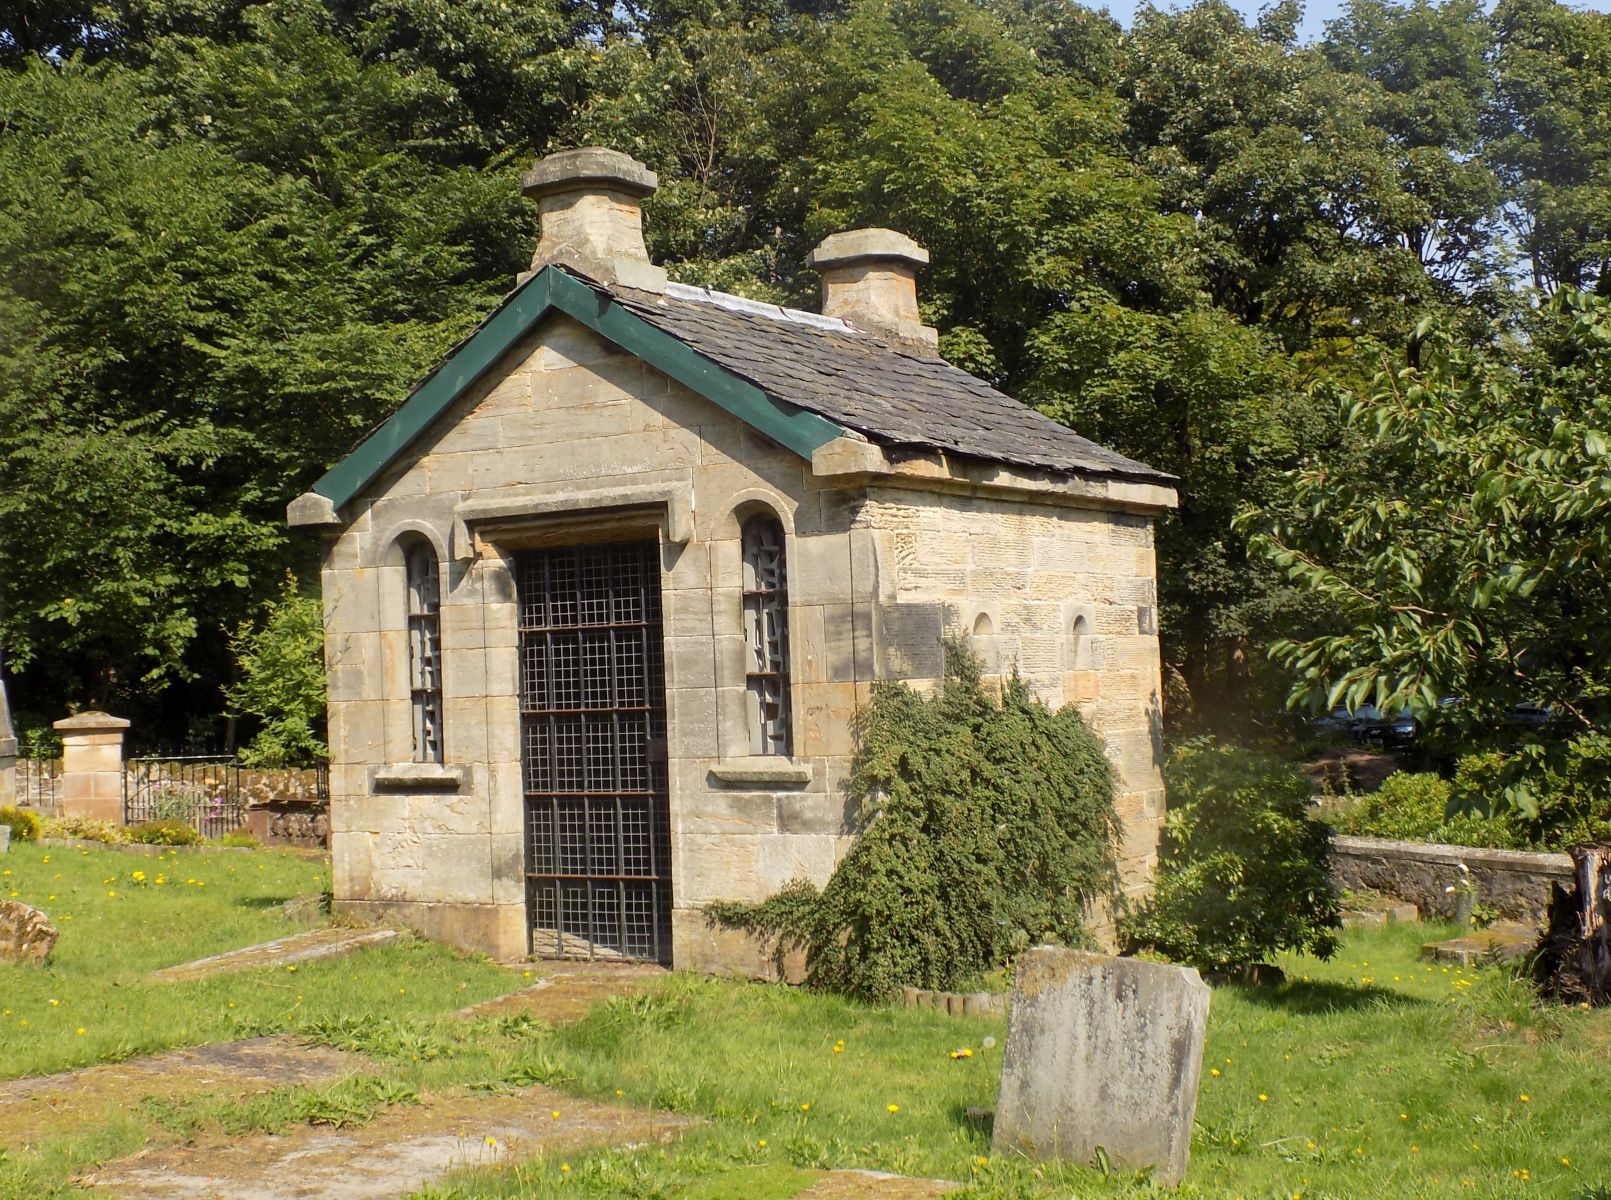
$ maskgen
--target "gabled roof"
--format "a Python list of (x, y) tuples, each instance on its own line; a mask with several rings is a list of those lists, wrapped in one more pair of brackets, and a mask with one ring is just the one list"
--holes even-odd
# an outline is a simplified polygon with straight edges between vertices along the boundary
[(613, 294), (625, 308), (773, 395), (858, 432), (884, 446), (944, 451), (969, 457), (1067, 473), (1113, 476), (1156, 482), (1172, 482), (1172, 477), (1095, 443), (934, 355), (908, 350), (838, 320), (672, 283), (663, 295), (619, 289)]
[(1096, 444), (939, 359), (902, 349), (839, 320), (671, 283), (665, 294), (608, 288), (549, 265), (517, 288), (421, 382), (394, 414), (311, 489), (337, 509), (358, 495), (419, 438), (524, 335), (555, 310), (566, 314), (804, 457), (851, 429), (880, 445), (940, 451), (1017, 466), (1169, 484), (1173, 478)]

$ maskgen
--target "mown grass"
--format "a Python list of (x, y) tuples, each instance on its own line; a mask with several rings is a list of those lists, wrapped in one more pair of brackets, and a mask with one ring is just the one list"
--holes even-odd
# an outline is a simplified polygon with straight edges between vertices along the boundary
[[(0, 1073), (16, 1075), (170, 1046), (283, 1028), (370, 1057), (376, 1079), (248, 1096), (131, 1097), (126, 1110), (93, 1127), (77, 1127), (0, 1163), (0, 1197), (69, 1196), (71, 1174), (141, 1146), (217, 1130), (234, 1135), (305, 1119), (362, 1121), (382, 1106), (435, 1090), (501, 1090), (541, 1082), (588, 1095), (702, 1115), (708, 1122), (669, 1148), (620, 1149), (465, 1174), (421, 1197), (686, 1197), (690, 1200), (789, 1197), (818, 1169), (860, 1167), (969, 1181), (967, 1195), (992, 1199), (1130, 1195), (1153, 1190), (1146, 1180), (1074, 1166), (1029, 1164), (991, 1153), (988, 1125), (967, 1110), (993, 1104), (1005, 1025), (847, 1002), (782, 988), (675, 975), (649, 993), (604, 1003), (582, 1022), (555, 1030), (522, 1016), (463, 1021), (447, 1015), (464, 1004), (520, 985), (521, 975), (420, 942), (366, 951), (338, 962), (165, 986), (141, 981), (150, 968), (285, 932), (267, 902), (321, 886), (320, 866), (268, 853), (165, 858), (200, 885), (109, 898), (111, 869), (151, 871), (150, 859), (25, 848), (1, 862), (24, 889), (51, 886), (66, 922), (59, 963), (44, 974), (0, 967), (8, 1017), (0, 1028)], [(1353, 932), (1334, 962), (1290, 958), (1285, 987), (1215, 991), (1187, 1197), (1581, 1197), (1611, 1182), (1611, 1132), (1604, 1101), (1611, 1053), (1611, 1013), (1542, 1007), (1504, 971), (1433, 968), (1416, 961), (1421, 942), (1445, 932), (1440, 926)]]
[(508, 971), (484, 960), (462, 957), (424, 941), (411, 941), (335, 961), (305, 964), (294, 970), (257, 970), (180, 983), (147, 983), (150, 971), (295, 932), (280, 910), (286, 898), (328, 889), (328, 866), (283, 852), (174, 849), (152, 857), (98, 848), (70, 848), (20, 844), (0, 859), (0, 894), (44, 909), (62, 932), (47, 969), (0, 965), (0, 1078), (48, 1073), (175, 1047), (199, 1044), (360, 1014), (414, 1018), (438, 1013), (508, 991), (515, 984)]
[[(1432, 967), (1417, 961), (1422, 940), (1447, 932), (1440, 927), (1402, 926), (1351, 935), (1337, 960), (1288, 959), (1289, 984), (1273, 989), (1222, 988), (1215, 991), (1187, 1197), (1291, 1197), (1580, 1196), (1611, 1181), (1611, 1128), (1604, 1106), (1611, 1013), (1539, 1008), (1527, 987), (1503, 971)], [(709, 1115), (714, 1122), (668, 1150), (607, 1154), (475, 1176), (424, 1194), (434, 1198), (679, 1195), (679, 1187), (710, 1187), (726, 1171), (757, 1168), (856, 1166), (971, 1181), (968, 1194), (983, 1197), (1116, 1196), (1151, 1190), (1149, 1182), (1084, 1169), (1040, 1167), (992, 1154), (987, 1127), (967, 1116), (968, 1106), (993, 1104), (1004, 1028), (998, 1023), (955, 1020), (921, 1012), (871, 1009), (792, 991), (682, 978), (649, 997), (609, 1004), (580, 1024), (546, 1037), (548, 1057), (574, 1088)], [(950, 1057), (962, 1045), (975, 1051), (969, 1059)]]

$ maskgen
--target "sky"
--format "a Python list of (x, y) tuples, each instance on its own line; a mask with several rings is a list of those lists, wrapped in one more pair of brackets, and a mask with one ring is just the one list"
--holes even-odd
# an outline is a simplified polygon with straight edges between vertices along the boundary
[[(1346, 0), (1310, 0), (1305, 5), (1304, 18), (1299, 27), (1300, 41), (1316, 40), (1323, 32), (1326, 23), (1336, 18), (1344, 9)], [(1106, 7), (1113, 17), (1128, 28), (1140, 0), (1094, 0), (1091, 7)], [(1265, 0), (1228, 0), (1251, 21), (1265, 4)], [(1570, 7), (1597, 11), (1611, 11), (1611, 0), (1579, 0)], [(1182, 5), (1162, 0), (1154, 0), (1155, 6), (1161, 8), (1176, 8)]]

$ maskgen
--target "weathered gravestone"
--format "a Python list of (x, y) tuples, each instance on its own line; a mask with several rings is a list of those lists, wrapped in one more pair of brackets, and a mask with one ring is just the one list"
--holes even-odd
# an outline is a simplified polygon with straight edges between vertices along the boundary
[(15, 900), (0, 900), (0, 962), (27, 964), (42, 966), (52, 951), (59, 935), (58, 930), (43, 912)]
[(1052, 947), (1036, 947), (1019, 958), (1009, 1012), (1009, 1029), (992, 1139), (997, 1151), (1089, 1163), (1100, 1149), (1110, 1163), (1129, 1169), (1153, 1168), (1156, 1181), (1173, 1186), (1183, 1180), (1187, 1167), (1211, 992), (1195, 970)]

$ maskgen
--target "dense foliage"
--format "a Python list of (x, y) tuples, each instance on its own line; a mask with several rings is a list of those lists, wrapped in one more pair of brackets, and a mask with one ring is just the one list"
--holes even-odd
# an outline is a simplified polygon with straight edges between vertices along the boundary
[[(1540, 777), (1569, 770), (1567, 758), (1598, 760), (1592, 744), (1574, 750), (1574, 739), (1603, 740), (1611, 712), (1611, 631), (1603, 620), (1611, 547), (1611, 302), (1569, 291), (1554, 306), (1560, 322), (1534, 348), (1534, 360), (1524, 370), (1463, 347), (1439, 330), (1422, 331), (1413, 366), (1385, 366), (1367, 388), (1339, 390), (1334, 398), (1350, 436), (1339, 451), (1315, 457), (1295, 476), (1287, 509), (1245, 517), (1268, 559), (1338, 616), (1334, 628), (1309, 639), (1280, 639), (1272, 650), (1297, 675), (1296, 695), (1318, 704), (1373, 702), (1392, 712), (1404, 707), (1460, 732), (1463, 743), (1486, 739), (1509, 751), (1503, 783), (1492, 794), (1530, 820), (1540, 820)], [(1522, 730), (1506, 716), (1528, 703), (1545, 705), (1549, 722)]]
[(1337, 600), (1250, 551), (1237, 507), (1291, 508), (1287, 473), (1311, 453), (1347, 464), (1358, 445), (1332, 395), (1358, 392), (1424, 316), (1436, 316), (1470, 362), (1527, 371), (1554, 324), (1536, 295), (1611, 286), (1611, 18), (1548, 0), (1501, 0), (1488, 14), (1473, 0), (1353, 0), (1315, 45), (1298, 42), (1296, 3), (1275, 3), (1250, 25), (1222, 0), (1140, 10), (1130, 30), (1073, 0), (743, 0), (608, 6), (571, 0), (34, 0), (0, 13), (0, 518), (0, 628), (20, 707), (53, 715), (85, 702), (174, 723), (217, 715), (231, 669), (228, 634), (252, 615), (288, 567), (310, 578), (314, 546), (283, 529), (283, 505), (351, 446), (506, 289), (536, 239), (514, 175), (531, 154), (596, 140), (636, 154), (662, 175), (647, 218), (651, 250), (676, 276), (782, 302), (814, 302), (805, 253), (825, 233), (859, 223), (903, 228), (934, 251), (921, 293), (946, 355), (1080, 430), (1182, 477), (1182, 506), (1159, 528), (1160, 608), (1173, 720), (1248, 721), (1279, 706), (1265, 646), (1335, 632)]
[(322, 735), (326, 717), (326, 683), (322, 610), (318, 599), (299, 594), (296, 577), (288, 576), (280, 596), (265, 605), (261, 624), (243, 624), (231, 638), (230, 645), (238, 666), (238, 676), (228, 688), (228, 701), (234, 713), (257, 719), (258, 729), (241, 754), (242, 765), (253, 767), (309, 766), (328, 758), (328, 748)]
[(1377, 792), (1354, 798), (1338, 808), (1329, 819), (1341, 833), (1489, 848), (1563, 851), (1574, 845), (1611, 842), (1611, 745), (1599, 736), (1575, 740), (1564, 748), (1561, 767), (1540, 773), (1533, 783), (1534, 810), (1531, 816), (1513, 807), (1491, 805), (1487, 799), (1504, 788), (1507, 776), (1507, 756), (1498, 750), (1472, 754), (1460, 758), (1450, 780), (1435, 773), (1398, 772), (1388, 777)]
[(904, 985), (953, 990), (1006, 963), (1015, 952), (1039, 941), (1084, 942), (1088, 908), (1109, 895), (1116, 880), (1113, 856), (1115, 831), (1112, 771), (1099, 743), (1072, 707), (1052, 713), (1015, 677), (1004, 683), (999, 700), (981, 683), (977, 660), (952, 647), (945, 682), (934, 696), (924, 696), (902, 683), (879, 683), (863, 718), (850, 783), (864, 831), (822, 890), (800, 881), (759, 905), (724, 903), (710, 907), (712, 920), (776, 939), (783, 949), (804, 948), (811, 985), (867, 999), (885, 999)]
[(37, 841), (41, 832), (42, 823), (38, 814), (30, 810), (10, 806), (0, 807), (0, 824), (10, 827), (12, 840), (19, 842)]
[(1340, 920), (1338, 895), (1330, 879), (1331, 831), (1312, 814), (1309, 782), (1291, 766), (1263, 754), (1195, 738), (1174, 749), (1164, 772), (1171, 802), (1159, 847), (1155, 891), (1120, 923), (1127, 952), (1150, 950), (1202, 969), (1227, 969), (1265, 963), (1280, 950), (1303, 950), (1326, 959), (1335, 951)]

